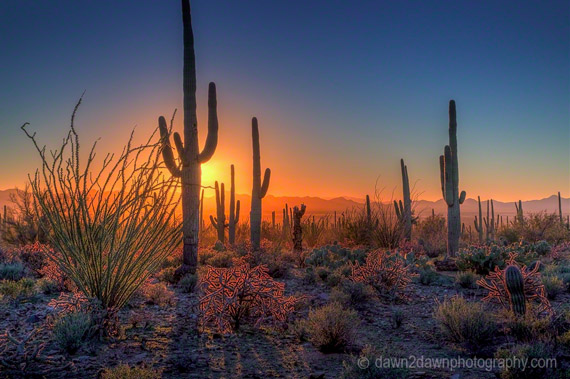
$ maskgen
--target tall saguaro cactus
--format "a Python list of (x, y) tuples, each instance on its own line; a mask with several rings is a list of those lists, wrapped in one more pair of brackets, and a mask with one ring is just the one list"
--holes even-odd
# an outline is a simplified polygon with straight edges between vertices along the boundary
[(261, 173), (260, 150), (258, 122), (255, 116), (252, 120), (252, 132), (253, 154), (253, 182), (250, 217), (250, 237), (253, 250), (258, 250), (260, 245), (261, 233), (262, 203), (262, 199), (266, 196), (270, 182), (271, 170), (267, 167), (264, 174), (263, 184), (261, 180)]
[(409, 181), (407, 167), (404, 163), (404, 159), (401, 159), (402, 182), (403, 184), (403, 203), (401, 200), (399, 203), (394, 200), (394, 204), (397, 217), (404, 227), (404, 238), (411, 241), (412, 225), (412, 216), (411, 201)]
[(478, 235), (479, 243), (482, 244), (483, 242), (483, 220), (480, 196), (478, 196), (478, 211), (479, 217), (478, 219), (476, 215), (474, 221), (475, 229), (478, 233)]
[(466, 191), (459, 192), (459, 175), (457, 145), (457, 131), (456, 110), (455, 101), (450, 99), (449, 106), (449, 144), (444, 147), (444, 155), (440, 156), (440, 174), (442, 191), (443, 197), (448, 207), (447, 227), (448, 231), (447, 252), (449, 256), (455, 256), (458, 251), (461, 230), (460, 209), (460, 205), (464, 202), (466, 195)]
[(220, 242), (225, 243), (225, 229), (228, 225), (226, 224), (225, 217), (225, 190), (224, 183), (221, 183), (221, 186), (219, 186), (217, 180), (215, 183), (216, 207), (216, 217), (210, 216), (210, 220), (212, 225), (217, 231), (217, 238)]
[(182, 0), (184, 55), (183, 74), (184, 142), (178, 133), (174, 133), (174, 142), (177, 149), (180, 163), (175, 160), (170, 141), (166, 121), (162, 115), (159, 119), (159, 127), (163, 145), (162, 153), (166, 165), (173, 176), (180, 177), (182, 186), (183, 240), (183, 263), (176, 273), (178, 277), (190, 272), (196, 272), (200, 221), (199, 216), (199, 199), (201, 184), (201, 165), (209, 160), (213, 155), (216, 149), (218, 138), (218, 127), (216, 89), (214, 82), (209, 83), (208, 100), (208, 132), (204, 149), (200, 152), (199, 148), (196, 103), (196, 70), (193, 33), (191, 22), (191, 13), (189, 0)]
[(240, 201), (235, 199), (235, 175), (234, 166), (232, 163), (231, 168), (231, 178), (230, 199), (229, 230), (228, 235), (229, 243), (233, 245), (235, 243), (235, 239), (236, 227), (239, 221), (240, 207)]
[(305, 204), (302, 204), (300, 208), (295, 205), (293, 212), (294, 223), (293, 230), (293, 251), (298, 252), (302, 252), (303, 249), (302, 244), (302, 229), (301, 220), (305, 213), (306, 209)]

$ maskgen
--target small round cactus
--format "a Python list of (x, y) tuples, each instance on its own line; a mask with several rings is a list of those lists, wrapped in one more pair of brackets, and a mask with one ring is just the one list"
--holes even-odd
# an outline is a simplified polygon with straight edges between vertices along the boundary
[(524, 283), (523, 276), (519, 268), (513, 265), (509, 265), (505, 271), (505, 280), (507, 289), (509, 293), (510, 297), (511, 308), (515, 314), (522, 316), (526, 313), (526, 301), (524, 291)]

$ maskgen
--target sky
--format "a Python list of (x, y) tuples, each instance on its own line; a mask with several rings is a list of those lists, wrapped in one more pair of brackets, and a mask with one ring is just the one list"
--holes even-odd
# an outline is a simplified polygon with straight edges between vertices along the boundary
[[(348, 196), (361, 197), (384, 187), (384, 196), (401, 193), (400, 158), (405, 158), (412, 186), (420, 197), (429, 201), (441, 198), (438, 158), (448, 140), (448, 101), (455, 98), (457, 109), (460, 188), (470, 197), (493, 198), (504, 201), (538, 199), (561, 191), (563, 197), (570, 197), (570, 1), (378, 1), (192, 0), (192, 13), (197, 61), (199, 134), (202, 145), (206, 137), (207, 87), (211, 80), (218, 86), (219, 142), (215, 155), (203, 168), (203, 185), (212, 185), (215, 179), (229, 183), (230, 164), (235, 164), (237, 193), (251, 193), (251, 117), (259, 118), (262, 167), (273, 170), (269, 192), (274, 195)], [(86, 91), (75, 122), (84, 147), (99, 139), (98, 152), (118, 152), (134, 127), (141, 141), (155, 129), (160, 114), (169, 119), (176, 107), (175, 130), (182, 131), (182, 20), (179, 0), (73, 1), (1, 0), (0, 7), (0, 189), (21, 187), (40, 164), (36, 151), (19, 127), (25, 122), (49, 148), (58, 146), (68, 129), (71, 112), (82, 93)]]

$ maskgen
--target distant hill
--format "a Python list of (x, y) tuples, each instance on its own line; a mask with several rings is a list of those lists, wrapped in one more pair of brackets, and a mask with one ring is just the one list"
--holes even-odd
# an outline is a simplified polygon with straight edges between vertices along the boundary
[[(338, 215), (348, 209), (363, 209), (364, 199), (340, 197), (325, 199), (319, 197), (279, 196), (267, 195), (263, 200), (263, 217), (269, 221), (272, 211), (276, 211), (276, 221), (280, 222), (282, 218), (282, 210), (287, 203), (289, 207), (302, 204), (307, 206), (306, 216), (313, 216), (320, 217), (328, 214), (332, 215), (336, 210)], [(544, 211), (551, 213), (558, 212), (558, 199), (556, 194), (544, 199), (524, 201), (523, 208), (525, 213), (534, 213)], [(420, 200), (414, 203), (415, 213), (421, 217), (430, 216), (432, 208), (436, 214), (446, 215), (447, 207), (444, 201), (441, 199), (437, 201)], [(478, 212), (477, 199), (467, 198), (461, 208), (462, 219), (472, 219)], [(511, 217), (515, 215), (515, 209), (514, 202), (507, 202), (493, 201), (496, 216), (498, 214)], [(241, 202), (241, 211), (240, 220), (248, 220), (251, 203), (249, 194), (237, 194), (236, 198)], [(210, 215), (215, 215), (215, 196), (205, 197), (204, 219), (208, 220)], [(0, 190), (0, 207), (11, 206), (10, 194), (16, 193), (16, 189)], [(562, 207), (564, 216), (570, 214), (570, 198), (562, 198)], [(226, 215), (229, 211), (229, 191), (226, 191)], [(486, 200), (482, 201), (482, 210), (486, 216)]]

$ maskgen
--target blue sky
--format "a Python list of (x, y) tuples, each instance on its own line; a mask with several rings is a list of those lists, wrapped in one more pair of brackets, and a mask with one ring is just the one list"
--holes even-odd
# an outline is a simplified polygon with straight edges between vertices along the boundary
[[(242, 1), (192, 0), (198, 75), (198, 106), (202, 122), (201, 139), (205, 139), (205, 103), (208, 80), (217, 82), (220, 118), (220, 144), (204, 180), (227, 179), (230, 163), (236, 163), (238, 192), (249, 193), (251, 165), (250, 117), (258, 116), (262, 138), (262, 165), (273, 169), (271, 192), (276, 195), (359, 196), (372, 191), (377, 177), (389, 193), (399, 186), (399, 158), (405, 158), (411, 179), (426, 199), (440, 198), (438, 157), (447, 141), (447, 102), (452, 98), (457, 101), (460, 172), (460, 186), (469, 196), (505, 200), (541, 198), (559, 191), (570, 197), (570, 1)], [(182, 43), (180, 1), (52, 1), (4, 0), (0, 5), (0, 163), (0, 189), (21, 185), (38, 164), (31, 145), (18, 127), (27, 120), (43, 142), (53, 146), (64, 136), (74, 104), (85, 89), (85, 98), (78, 117), (78, 129), (86, 144), (101, 136), (103, 150), (117, 150), (135, 125), (142, 136), (151, 132), (159, 115), (170, 115), (175, 107), (181, 109)]]

